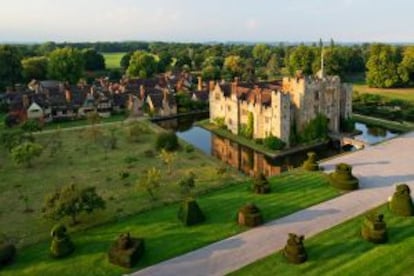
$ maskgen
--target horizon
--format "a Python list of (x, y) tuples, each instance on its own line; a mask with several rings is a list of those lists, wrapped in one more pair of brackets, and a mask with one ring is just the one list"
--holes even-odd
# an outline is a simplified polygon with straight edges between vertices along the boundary
[(414, 43), (414, 30), (406, 26), (414, 25), (414, 19), (410, 13), (414, 4), (407, 0), (398, 0), (391, 2), (384, 0), (377, 1), (372, 6), (373, 0), (341, 0), (337, 1), (317, 0), (310, 1), (300, 0), (264, 0), (254, 3), (247, 1), (226, 1), (212, 0), (208, 3), (185, 0), (168, 1), (164, 0), (141, 1), (123, 0), (92, 0), (86, 3), (80, 0), (57, 3), (51, 0), (26, 1), (20, 0), (11, 1), (0, 0), (2, 7), (0, 11), (0, 36), (3, 42), (27, 44), (53, 41), (58, 43), (143, 41), (148, 42), (213, 43), (253, 43), (257, 42), (272, 43), (280, 41), (290, 43), (313, 42), (322, 38), (326, 42), (332, 38), (343, 43), (354, 44), (377, 42), (390, 43)]

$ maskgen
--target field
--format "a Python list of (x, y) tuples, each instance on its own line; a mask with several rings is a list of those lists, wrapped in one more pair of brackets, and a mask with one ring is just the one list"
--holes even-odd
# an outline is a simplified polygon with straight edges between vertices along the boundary
[(315, 236), (304, 242), (309, 257), (308, 261), (300, 265), (294, 265), (286, 262), (281, 252), (277, 253), (245, 267), (231, 274), (232, 275), (331, 275), (411, 275), (414, 265), (414, 217), (404, 218), (395, 216), (391, 214), (386, 206), (380, 206), (379, 211), (384, 214), (388, 229), (389, 239), (388, 243), (381, 245), (375, 245), (364, 240), (360, 237), (359, 233), (363, 217), (361, 216), (357, 217)]
[[(88, 129), (70, 130), (62, 130), (60, 135), (63, 143), (63, 149), (55, 156), (51, 158), (48, 147), (39, 159), (33, 160), (33, 168), (26, 168), (17, 165), (12, 161), (8, 152), (2, 148), (0, 152), (0, 228), (2, 233), (16, 240), (20, 247), (47, 239), (49, 231), (54, 222), (43, 218), (40, 210), (43, 204), (45, 195), (64, 185), (75, 184), (81, 187), (96, 186), (98, 193), (102, 195), (107, 202), (106, 210), (96, 212), (91, 220), (86, 217), (81, 217), (82, 224), (72, 230), (78, 230), (100, 224), (133, 214), (165, 203), (177, 201), (180, 196), (178, 184), (178, 180), (191, 171), (197, 175), (196, 193), (245, 179), (245, 177), (235, 171), (228, 169), (224, 175), (217, 175), (217, 170), (222, 164), (198, 151), (189, 152), (182, 150), (178, 152), (172, 166), (172, 174), (168, 173), (166, 167), (161, 161), (154, 149), (155, 133), (161, 130), (145, 121), (141, 123), (150, 126), (151, 133), (142, 135), (138, 143), (127, 142), (125, 123), (101, 126), (101, 131), (105, 132), (114, 127), (118, 138), (118, 144), (117, 148), (108, 152), (106, 157), (104, 148), (98, 143), (92, 141)], [(137, 181), (144, 170), (153, 167), (161, 168), (162, 173), (162, 186), (157, 194), (160, 200), (152, 201), (146, 192), (137, 186)], [(37, 141), (47, 147), (51, 139), (58, 132), (46, 132), (35, 135)], [(24, 199), (27, 195), (27, 206), (35, 212), (23, 212), (26, 207)], [(125, 179), (120, 177), (120, 172), (128, 172), (130, 176)]]
[(363, 84), (353, 84), (353, 92), (357, 91), (360, 93), (366, 93), (375, 94), (389, 98), (398, 99), (408, 101), (413, 104), (414, 104), (414, 88), (397, 88), (393, 89), (373, 88), (369, 88), (367, 85)]
[[(296, 211), (337, 196), (339, 192), (329, 186), (325, 174), (318, 172), (313, 173), (295, 170), (278, 176), (271, 178), (272, 193), (265, 195), (254, 195), (248, 188), (249, 182), (240, 183), (221, 188), (199, 197), (198, 202), (207, 218), (206, 222), (200, 226), (185, 227), (180, 224), (176, 217), (178, 205), (176, 204), (154, 209), (141, 214), (120, 219), (118, 221), (73, 234), (72, 238), (76, 245), (76, 252), (70, 257), (60, 260), (51, 260), (48, 254), (49, 241), (44, 242), (22, 249), (15, 263), (4, 270), (2, 275), (121, 275), (181, 254), (246, 230), (235, 223), (237, 210), (244, 204), (248, 202), (255, 202), (262, 211), (266, 221), (282, 217)], [(138, 266), (131, 270), (122, 269), (108, 263), (106, 253), (111, 243), (119, 233), (128, 232), (135, 236), (145, 237), (146, 252)], [(139, 197), (135, 191), (131, 190), (132, 201), (128, 201), (128, 204), (136, 205), (146, 201)], [(126, 204), (122, 204), (122, 208), (127, 208)], [(197, 167), (196, 163), (192, 167)]]
[(126, 53), (122, 52), (118, 52), (120, 53), (103, 53), (103, 55), (105, 59), (105, 64), (107, 69), (119, 69), (120, 67), (120, 62), (122, 58)]

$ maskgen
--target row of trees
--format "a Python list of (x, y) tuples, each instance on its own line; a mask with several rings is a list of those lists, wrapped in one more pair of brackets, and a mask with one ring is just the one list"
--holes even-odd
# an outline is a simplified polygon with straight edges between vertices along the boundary
[[(47, 43), (39, 45), (15, 46), (0, 46), (0, 88), (25, 80), (33, 78), (41, 79), (46, 77), (75, 82), (82, 76), (84, 71), (105, 70), (104, 58), (99, 51), (127, 51), (120, 63), (122, 70), (131, 76), (146, 78), (171, 69), (187, 70), (200, 72), (205, 79), (231, 79), (237, 76), (245, 81), (268, 80), (287, 74), (294, 75), (296, 71), (300, 70), (305, 74), (313, 74), (320, 70), (322, 42), (311, 45), (287, 45), (281, 44), (277, 45), (263, 44), (250, 45), (246, 44), (216, 44), (150, 43), (127, 43), (91, 44), (85, 43), (63, 44)], [(343, 77), (356, 73), (364, 73), (367, 69), (367, 81), (370, 86), (377, 87), (392, 87), (406, 85), (410, 85), (414, 78), (414, 46), (396, 46), (381, 44), (367, 44), (347, 46), (337, 45), (332, 41), (329, 46), (324, 47), (324, 61), (326, 73)]]

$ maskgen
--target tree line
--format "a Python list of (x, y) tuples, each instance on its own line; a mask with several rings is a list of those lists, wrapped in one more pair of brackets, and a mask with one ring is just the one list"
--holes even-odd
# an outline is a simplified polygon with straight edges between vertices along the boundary
[(414, 78), (414, 46), (400, 46), (381, 44), (338, 45), (331, 41), (330, 45), (323, 46), (321, 42), (310, 45), (301, 44), (295, 45), (286, 45), (282, 43), (277, 45), (263, 44), (250, 45), (244, 44), (214, 44), (146, 42), (130, 42), (68, 43), (57, 44), (52, 42), (30, 45), (0, 45), (0, 89), (4, 90), (6, 86), (27, 81), (33, 78), (42, 79), (50, 78), (75, 83), (81, 78), (85, 77), (85, 72), (101, 71), (105, 70), (105, 62), (102, 52), (126, 52), (120, 63), (121, 70), (114, 75), (118, 77), (125, 73), (132, 77), (150, 78), (155, 74), (165, 72), (169, 70), (191, 71), (202, 75), (204, 79), (216, 80), (221, 79), (229, 80), (238, 77), (244, 81), (251, 81), (272, 80), (284, 75), (294, 76), (298, 70), (307, 75), (316, 73), (321, 68), (321, 52), (323, 48), (325, 73), (329, 75), (338, 75), (346, 80), (348, 76), (365, 73), (367, 84), (373, 87), (396, 87), (412, 85)]

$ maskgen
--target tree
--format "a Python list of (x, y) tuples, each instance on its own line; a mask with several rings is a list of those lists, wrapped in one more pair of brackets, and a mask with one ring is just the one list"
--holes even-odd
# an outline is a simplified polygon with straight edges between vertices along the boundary
[(202, 75), (203, 79), (210, 80), (216, 80), (220, 79), (221, 73), (221, 71), (219, 67), (218, 66), (210, 65), (205, 66), (207, 67), (203, 67), (202, 71)]
[(48, 59), (44, 56), (35, 56), (37, 57), (32, 57), (26, 58), (22, 60), (23, 76), (26, 81), (28, 81), (32, 79), (42, 80), (46, 79), (47, 75)]
[(311, 47), (305, 46), (306, 45), (301, 45), (297, 47), (290, 53), (287, 66), (291, 75), (293, 75), (299, 70), (303, 72), (303, 74), (309, 75), (313, 72), (312, 68), (312, 64), (314, 63), (315, 56), (314, 52)]
[(49, 78), (55, 79), (63, 81), (67, 81), (71, 83), (77, 83), (83, 74), (84, 62), (82, 53), (78, 50), (73, 48), (66, 47), (64, 48), (56, 49), (49, 54), (48, 73)]
[(266, 68), (266, 73), (267, 77), (269, 80), (273, 80), (274, 79), (280, 75), (280, 71), (281, 67), (279, 59), (277, 55), (276, 54), (272, 54), (271, 57), (267, 63)]
[(49, 195), (45, 198), (45, 202), (42, 211), (45, 217), (50, 218), (55, 220), (59, 220), (65, 217), (70, 217), (73, 224), (79, 223), (78, 219), (78, 215), (82, 213), (91, 213), (97, 209), (104, 209), (106, 204), (104, 200), (96, 191), (96, 187), (89, 187), (81, 189), (78, 189), (76, 185), (72, 184), (73, 185), (66, 186)]
[(410, 84), (410, 82), (414, 82), (414, 46), (407, 46), (404, 51), (403, 54), (403, 58), (401, 63), (400, 64), (399, 71), (401, 78), (402, 81), (406, 84)]
[(134, 77), (147, 78), (151, 78), (157, 70), (157, 62), (154, 57), (154, 56), (146, 52), (142, 51), (137, 51), (132, 55), (127, 72), (128, 76)]
[(172, 152), (168, 151), (164, 149), (162, 149), (160, 153), (159, 157), (166, 166), (167, 166), (168, 170), (168, 174), (171, 174), (172, 172), (172, 165), (174, 161), (175, 157), (175, 154)]
[(0, 48), (0, 90), (3, 90), (7, 86), (13, 85), (21, 80), (22, 75), (21, 56), (19, 51), (17, 47), (6, 45), (1, 45)]
[(156, 189), (158, 189), (160, 186), (161, 174), (160, 170), (155, 168), (156, 167), (152, 167), (151, 169), (146, 170), (139, 180), (138, 185), (138, 186), (146, 191), (149, 195), (152, 200), (155, 200), (156, 198), (154, 193)]
[(252, 54), (255, 61), (258, 66), (265, 66), (269, 60), (271, 56), (272, 52), (269, 46), (265, 44), (256, 44), (254, 48), (253, 49)]
[(168, 69), (172, 62), (173, 61), (172, 56), (169, 52), (165, 51), (163, 51), (157, 56), (159, 56), (159, 60), (157, 64), (157, 71), (160, 73), (164, 72)]
[(84, 69), (88, 71), (106, 70), (105, 69), (105, 61), (104, 56), (96, 51), (95, 49), (90, 48), (88, 49), (84, 49), (82, 52), (83, 57), (84, 61)]
[(126, 54), (121, 58), (120, 65), (123, 70), (127, 70), (127, 69), (129, 66), (131, 58), (133, 54), (133, 52), (130, 52)]
[(39, 157), (41, 154), (43, 150), (43, 148), (41, 144), (30, 142), (26, 142), (22, 144), (15, 147), (11, 150), (11, 155), (14, 161), (18, 164), (23, 164), (27, 167), (31, 167), (31, 162), (35, 157)]
[(240, 56), (233, 55), (229, 55), (231, 56), (226, 57), (224, 61), (223, 68), (226, 74), (228, 79), (232, 79), (237, 76), (239, 76), (240, 77), (242, 72), (243, 66), (242, 61)]
[(397, 52), (395, 47), (389, 45), (379, 44), (374, 44), (370, 46), (369, 54), (369, 58), (366, 65), (367, 68), (366, 79), (367, 82), (370, 87), (387, 88), (398, 86), (401, 82), (398, 72), (398, 65), (399, 61)]

